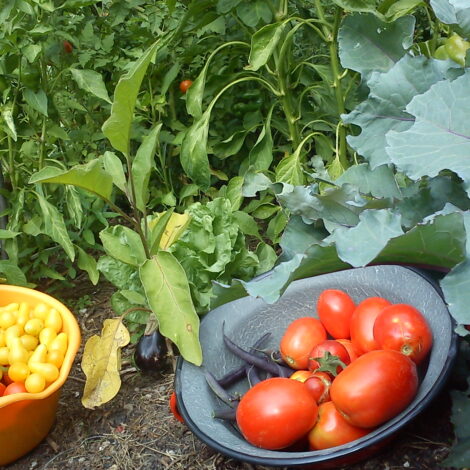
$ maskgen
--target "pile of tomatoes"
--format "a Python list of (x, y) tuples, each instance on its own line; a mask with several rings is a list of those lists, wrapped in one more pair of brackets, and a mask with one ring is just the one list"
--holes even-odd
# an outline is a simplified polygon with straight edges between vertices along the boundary
[(267, 449), (284, 449), (303, 442), (310, 450), (326, 449), (350, 442), (366, 435), (404, 410), (415, 397), (418, 387), (417, 367), (428, 356), (433, 342), (432, 331), (422, 313), (409, 304), (393, 304), (381, 297), (368, 297), (357, 305), (346, 292), (336, 289), (327, 289), (320, 294), (317, 304), (317, 317), (302, 317), (289, 324), (280, 341), (280, 353), (284, 362), (294, 370), (290, 377), (272, 377), (257, 383), (242, 396), (236, 411), (236, 422), (243, 436), (253, 445)]
[(26, 302), (12, 303), (0, 308), (0, 397), (17, 393), (40, 393), (51, 383), (57, 380), (68, 346), (68, 336), (63, 330), (62, 316), (59, 311), (42, 303), (33, 307)]

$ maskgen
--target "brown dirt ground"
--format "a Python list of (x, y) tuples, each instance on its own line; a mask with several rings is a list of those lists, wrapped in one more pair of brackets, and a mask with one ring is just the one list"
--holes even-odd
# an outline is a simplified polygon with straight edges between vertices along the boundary
[[(78, 316), (82, 333), (82, 345), (70, 375), (62, 390), (56, 421), (47, 438), (31, 452), (19, 460), (1, 469), (16, 470), (65, 470), (82, 468), (116, 470), (158, 470), (162, 469), (187, 470), (260, 470), (268, 468), (235, 461), (214, 451), (197, 439), (187, 427), (174, 419), (169, 411), (168, 399), (173, 387), (173, 374), (169, 372), (157, 377), (144, 376), (131, 366), (129, 359), (132, 349), (123, 352), (122, 386), (118, 395), (110, 402), (94, 410), (85, 409), (80, 402), (84, 384), (84, 375), (80, 367), (81, 355), (85, 342), (92, 334), (100, 334), (103, 319), (114, 316), (109, 304), (109, 298), (113, 291), (111, 286), (104, 284), (93, 286), (84, 280), (77, 282), (75, 287), (60, 297)], [(348, 470), (387, 470), (408, 469), (431, 470), (444, 468), (439, 465), (448, 454), (453, 438), (452, 427), (449, 420), (450, 408), (449, 390), (444, 390), (422, 414), (396, 437), (379, 455), (357, 464), (348, 466)], [(80, 299), (91, 298), (92, 304), (80, 308)]]

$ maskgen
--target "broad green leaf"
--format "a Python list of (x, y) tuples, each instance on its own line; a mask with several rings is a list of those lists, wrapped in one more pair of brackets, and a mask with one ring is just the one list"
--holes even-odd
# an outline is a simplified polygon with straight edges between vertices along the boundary
[(150, 254), (153, 255), (159, 251), (160, 247), (160, 241), (162, 238), (166, 227), (173, 213), (173, 209), (160, 213), (158, 213), (153, 216), (149, 217), (148, 227), (150, 232), (149, 241), (150, 239)]
[(179, 74), (181, 67), (181, 63), (177, 62), (176, 61), (169, 69), (165, 74), (162, 80), (160, 91), (161, 94), (164, 95), (166, 94), (171, 85)]
[(156, 42), (146, 50), (127, 73), (121, 77), (116, 87), (110, 116), (104, 124), (102, 128), (103, 134), (107, 137), (114, 148), (126, 155), (129, 155), (130, 137), (131, 126), (137, 97), (141, 84), (150, 63), (157, 50), (160, 43)]
[(384, 22), (372, 14), (354, 15), (345, 16), (338, 34), (339, 54), (343, 67), (357, 71), (363, 74), (368, 74), (373, 71), (380, 72), (386, 72), (405, 55), (406, 50), (412, 46), (415, 21), (413, 16), (402, 17), (391, 23)]
[(19, 235), (22, 233), (20, 232), (16, 232), (11, 230), (1, 229), (0, 230), (0, 239), (9, 239), (14, 238)]
[(130, 340), (129, 332), (122, 323), (121, 318), (104, 320), (101, 336), (94, 335), (87, 340), (84, 349), (81, 363), (81, 367), (86, 376), (86, 381), (82, 398), (82, 403), (84, 407), (92, 409), (109, 401), (116, 396), (119, 391), (121, 385), (121, 381), (119, 372), (121, 367), (121, 348), (127, 345)]
[(402, 132), (390, 131), (387, 135), (388, 146), (387, 151), (393, 163), (410, 178), (416, 180), (424, 176), (436, 176), (441, 170), (452, 170), (463, 179), (466, 191), (470, 195), (470, 163), (468, 157), (470, 150), (470, 122), (467, 118), (470, 104), (470, 96), (468, 92), (470, 85), (470, 70), (463, 75), (453, 81), (446, 80), (436, 83), (426, 92), (415, 97), (406, 108), (407, 113), (416, 117), (415, 123), (408, 129)]
[(470, 4), (465, 0), (431, 0), (430, 4), (436, 15), (443, 23), (457, 25), (460, 27), (464, 35), (470, 36)]
[(251, 41), (251, 48), (249, 58), (248, 60), (249, 64), (246, 68), (254, 71), (258, 70), (267, 63), (277, 46), (286, 26), (286, 21), (279, 23), (275, 23), (264, 26), (253, 35)]
[(256, 27), (261, 20), (264, 23), (269, 23), (272, 21), (273, 15), (269, 5), (265, 0), (250, 0), (250, 1), (241, 3), (237, 8), (237, 14), (242, 21), (249, 27)]
[(135, 202), (136, 206), (141, 212), (145, 212), (149, 197), (149, 190), (148, 185), (152, 169), (155, 167), (154, 159), (156, 150), (158, 143), (159, 134), (163, 123), (159, 123), (151, 129), (149, 133), (144, 138), (140, 146), (132, 163), (132, 174), (135, 191)]
[(247, 130), (242, 130), (236, 132), (226, 139), (224, 141), (218, 142), (213, 146), (213, 152), (216, 157), (220, 159), (224, 159), (230, 156), (237, 154), (240, 150), (244, 142), (247, 135)]
[(101, 74), (93, 70), (71, 68), (72, 77), (80, 88), (109, 103), (111, 103), (106, 87)]
[(369, 161), (371, 168), (390, 163), (390, 159), (385, 150), (386, 144), (386, 134), (391, 130), (402, 131), (410, 128), (415, 121), (406, 108), (415, 95), (426, 92), (432, 85), (445, 78), (449, 66), (446, 62), (418, 57), (405, 56), (391, 69), (385, 73), (372, 73), (367, 82), (370, 92), (368, 99), (362, 103), (349, 114), (342, 117), (345, 123), (360, 126), (363, 131), (357, 136), (348, 136), (348, 142), (358, 153)]
[(67, 212), (70, 219), (77, 229), (82, 229), (83, 213), (83, 209), (82, 202), (80, 196), (76, 187), (69, 185), (65, 185), (66, 208)]
[(227, 190), (226, 197), (231, 201), (232, 211), (237, 211), (240, 207), (244, 199), (242, 192), (244, 182), (244, 178), (241, 176), (235, 176), (229, 180), (227, 186)]
[(115, 153), (108, 151), (106, 151), (103, 156), (103, 166), (105, 170), (112, 178), (113, 184), (117, 186), (122, 192), (127, 193), (127, 189), (126, 176), (124, 170), (123, 164), (119, 157)]
[(120, 225), (116, 225), (102, 230), (99, 234), (101, 240), (104, 248), (107, 254), (120, 261), (136, 267), (141, 265), (146, 260), (146, 256), (142, 241), (138, 234), (130, 228)]
[(241, 231), (246, 235), (254, 236), (261, 241), (262, 239), (261, 234), (260, 236), (258, 225), (253, 217), (245, 212), (241, 211), (234, 211), (233, 215)]
[(193, 125), (189, 128), (184, 137), (181, 147), (180, 158), (182, 166), (186, 174), (205, 191), (210, 187), (210, 173), (209, 162), (207, 152), (207, 143), (209, 123), (211, 108), (208, 108), (199, 119), (196, 120)]
[(98, 270), (103, 274), (105, 278), (120, 290), (129, 289), (135, 290), (137, 291), (142, 289), (141, 281), (138, 274), (138, 270), (133, 266), (122, 262), (110, 256), (105, 255), (100, 257), (97, 263)]
[(218, 12), (223, 14), (227, 13), (236, 7), (240, 4), (242, 0), (218, 0), (217, 5), (217, 10)]
[(271, 117), (273, 108), (271, 108), (257, 140), (251, 149), (248, 158), (250, 170), (255, 171), (266, 171), (270, 168), (273, 158), (273, 141), (271, 133)]
[(158, 249), (167, 250), (178, 240), (185, 231), (191, 220), (189, 213), (179, 214), (174, 212), (171, 210), (159, 214), (148, 224), (151, 231), (152, 246), (151, 253), (156, 253)]
[(72, 262), (75, 258), (75, 251), (71, 241), (62, 215), (55, 206), (48, 202), (45, 197), (38, 193), (36, 193), (43, 217), (43, 232), (62, 247)]
[(394, 21), (403, 16), (411, 13), (418, 7), (424, 4), (424, 0), (393, 0), (390, 2), (390, 7), (383, 13), (387, 21)]
[(97, 284), (99, 279), (99, 272), (97, 268), (97, 264), (95, 259), (81, 248), (78, 245), (74, 245), (78, 253), (78, 257), (77, 264), (79, 268), (87, 272), (90, 280), (94, 286)]
[(300, 160), (300, 152), (296, 151), (294, 153), (284, 156), (276, 167), (275, 172), (275, 181), (278, 182), (287, 183), (295, 186), (304, 184), (305, 180), (302, 164)]
[(363, 12), (361, 13), (369, 12), (374, 13), (380, 16), (380, 14), (377, 9), (382, 0), (332, 0), (334, 4), (339, 6), (346, 11), (351, 12)]
[(275, 250), (268, 244), (263, 242), (259, 244), (256, 250), (256, 254), (258, 258), (259, 262), (256, 274), (260, 275), (265, 273), (272, 269), (275, 264), (277, 260), (277, 255)]
[(0, 277), (5, 277), (8, 284), (28, 287), (32, 287), (28, 283), (25, 275), (21, 269), (16, 264), (9, 260), (0, 260)]
[(63, 170), (56, 167), (47, 166), (31, 176), (29, 183), (47, 183), (70, 184), (86, 190), (108, 201), (111, 196), (113, 182), (111, 175), (104, 171), (102, 165), (102, 158), (97, 158), (86, 164), (73, 166), (70, 170)]
[(36, 59), (38, 55), (41, 51), (42, 49), (40, 45), (34, 44), (30, 44), (28, 45), (22, 49), (22, 52), (28, 61), (29, 63), (33, 63)]
[(249, 172), (244, 176), (244, 180), (243, 184), (242, 191), (243, 196), (248, 197), (255, 197), (258, 192), (268, 189), (272, 184), (271, 180), (267, 176), (262, 173)]
[(28, 88), (26, 88), (23, 94), (24, 98), (28, 105), (40, 113), (47, 117), (48, 115), (48, 102), (46, 93), (42, 89), (36, 92)]
[(359, 223), (353, 228), (339, 227), (327, 238), (323, 241), (328, 242), (335, 242), (337, 251), (340, 258), (345, 262), (355, 267), (367, 266), (382, 250), (387, 244), (390, 239), (397, 237), (403, 234), (400, 215), (388, 209), (382, 210), (365, 210), (359, 216)]
[(140, 267), (140, 276), (148, 302), (158, 320), (160, 333), (176, 344), (183, 358), (196, 365), (202, 365), (202, 352), (199, 340), (199, 318), (194, 308), (185, 271), (175, 257), (170, 252), (160, 251)]

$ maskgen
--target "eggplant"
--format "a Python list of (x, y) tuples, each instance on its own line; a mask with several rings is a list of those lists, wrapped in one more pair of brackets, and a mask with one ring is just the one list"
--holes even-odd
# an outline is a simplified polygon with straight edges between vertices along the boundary
[(137, 367), (143, 372), (159, 372), (166, 368), (167, 364), (167, 347), (165, 338), (161, 334), (157, 328), (151, 333), (142, 335), (137, 344), (134, 354), (134, 360)]

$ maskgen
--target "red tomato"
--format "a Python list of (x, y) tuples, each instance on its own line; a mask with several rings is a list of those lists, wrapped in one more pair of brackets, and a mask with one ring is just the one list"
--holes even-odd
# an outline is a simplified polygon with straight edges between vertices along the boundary
[(69, 41), (65, 40), (63, 42), (63, 46), (64, 52), (68, 54), (72, 53), (73, 49), (73, 46)]
[(353, 425), (366, 428), (378, 426), (395, 416), (406, 408), (415, 396), (418, 386), (418, 377), (415, 363), (399, 352), (390, 350), (375, 350), (364, 354), (358, 358), (340, 373), (334, 380), (330, 389), (330, 397), (342, 415)]
[(242, 397), (236, 410), (236, 420), (239, 428), (246, 440), (256, 447), (273, 450), (285, 448), (302, 438), (314, 425), (317, 419), (318, 407), (314, 399), (303, 383), (287, 378), (276, 377), (261, 381), (248, 390)]
[(374, 338), (373, 331), (374, 322), (383, 309), (391, 305), (389, 301), (380, 297), (369, 297), (359, 303), (354, 312), (351, 319), (350, 330), (352, 344), (353, 343), (361, 353), (361, 354), (372, 350), (381, 349)]
[(343, 345), (349, 354), (350, 362), (352, 362), (355, 360), (362, 354), (358, 349), (352, 342), (351, 340), (347, 339), (337, 339), (336, 341)]
[(182, 423), (184, 423), (184, 419), (183, 418), (179, 412), (177, 405), (177, 402), (176, 393), (173, 391), (171, 395), (170, 394), (169, 405), (170, 409), (173, 415), (176, 419)]
[(183, 94), (185, 94), (190, 86), (191, 86), (193, 82), (190, 80), (185, 80), (181, 81), (179, 86), (180, 90)]
[(382, 349), (387, 349), (399, 351), (411, 359), (418, 364), (426, 357), (432, 346), (433, 340), (432, 331), (423, 315), (415, 308), (407, 304), (395, 304), (388, 307), (381, 312), (375, 321), (373, 330), (374, 338)]
[(351, 425), (339, 412), (331, 400), (320, 405), (318, 409), (318, 418), (317, 422), (313, 428), (309, 433), (308, 438), (309, 438), (310, 450), (317, 450), (326, 449), (348, 443), (360, 438), (372, 431), (371, 429), (366, 429)]
[(23, 383), (21, 382), (12, 382), (6, 387), (4, 391), (3, 396), (6, 396), (11, 394), (22, 393), (27, 393), (27, 391)]
[(0, 381), (0, 397), (3, 396), (4, 392), (6, 388), (6, 386), (2, 383)]
[(343, 370), (343, 366), (338, 364), (338, 359), (345, 365), (351, 364), (350, 357), (346, 348), (346, 347), (336, 340), (325, 340), (313, 348), (309, 355), (308, 369), (314, 371), (321, 367), (323, 371), (328, 368), (326, 371), (330, 373), (334, 376)]
[(347, 339), (350, 337), (350, 320), (355, 308), (354, 300), (344, 291), (333, 289), (327, 289), (322, 292), (319, 297), (317, 303), (317, 309), (320, 320), (329, 334), (336, 339), (340, 338)]
[(288, 365), (294, 369), (301, 370), (307, 369), (310, 353), (315, 346), (321, 342), (326, 340), (327, 336), (326, 330), (318, 319), (311, 317), (303, 317), (293, 321), (289, 324), (280, 341), (280, 350), (281, 356)]
[(330, 396), (329, 392), (331, 385), (332, 381), (331, 377), (328, 373), (319, 371), (314, 373), (308, 378), (303, 382), (312, 395), (317, 403), (317, 405), (330, 400)]

